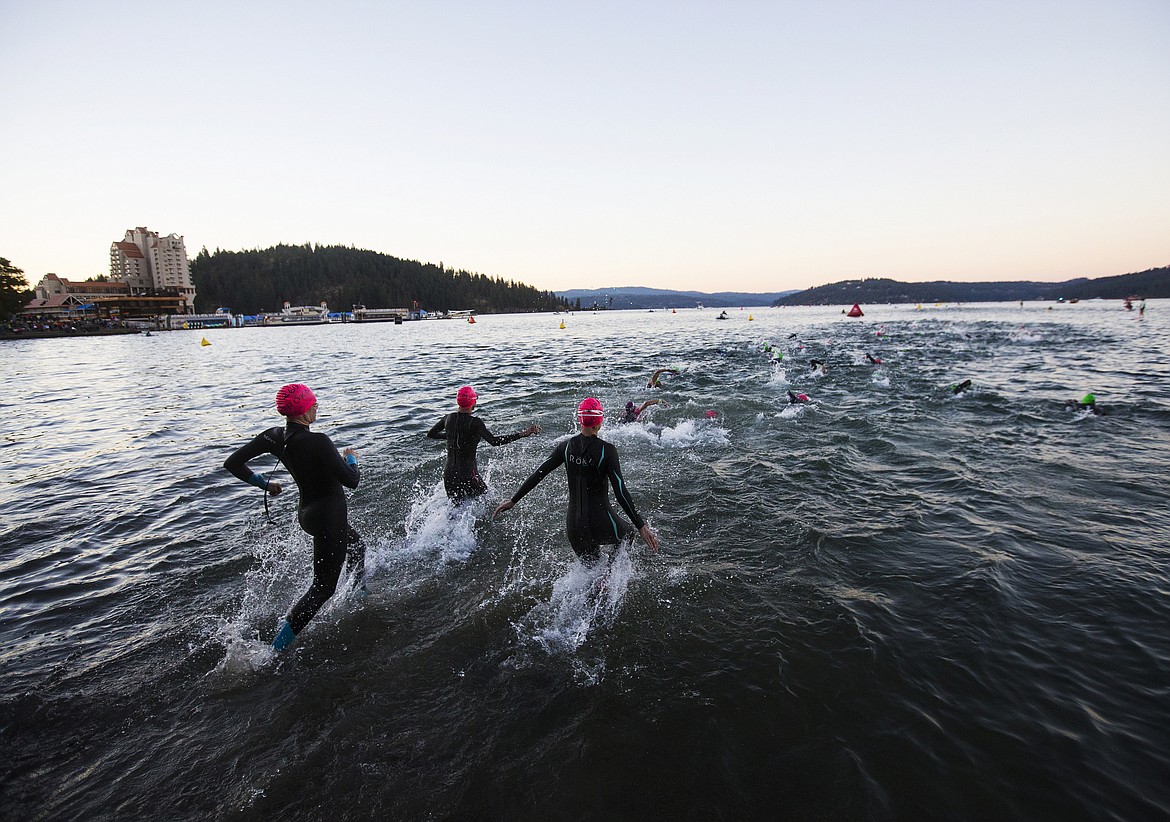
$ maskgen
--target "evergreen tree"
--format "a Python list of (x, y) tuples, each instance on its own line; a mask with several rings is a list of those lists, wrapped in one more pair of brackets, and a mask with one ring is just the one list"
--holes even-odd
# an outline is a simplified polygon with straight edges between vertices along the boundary
[(278, 310), (285, 301), (298, 305), (327, 303), (333, 311), (349, 311), (355, 304), (373, 308), (413, 308), (415, 303), (426, 311), (473, 310), (481, 313), (565, 310), (571, 305), (551, 292), (543, 292), (526, 285), (476, 273), (402, 259), (366, 250), (337, 246), (315, 246), (310, 244), (235, 252), (202, 249), (192, 262), (192, 274), (197, 290), (200, 312), (222, 307), (246, 314)]
[(0, 320), (5, 320), (19, 312), (24, 305), (31, 297), (31, 290), (23, 275), (23, 270), (12, 265), (8, 259), (0, 257)]

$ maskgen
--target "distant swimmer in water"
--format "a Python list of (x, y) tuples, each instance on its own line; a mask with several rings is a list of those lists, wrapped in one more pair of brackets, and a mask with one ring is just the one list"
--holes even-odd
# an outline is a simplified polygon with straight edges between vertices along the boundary
[(669, 372), (675, 374), (679, 373), (679, 369), (675, 368), (664, 368), (654, 371), (646, 387), (661, 388), (660, 375)]
[[(615, 545), (632, 540), (636, 533), (640, 535), (653, 552), (658, 550), (658, 538), (637, 511), (621, 473), (617, 448), (597, 436), (604, 415), (600, 401), (588, 397), (577, 406), (580, 433), (555, 447), (552, 453), (520, 487), (511, 498), (500, 503), (493, 513), (493, 518), (509, 510), (534, 488), (543, 478), (560, 465), (565, 465), (568, 486), (567, 535), (573, 549), (580, 558), (588, 562), (600, 560), (600, 546), (606, 544)], [(618, 516), (609, 502), (609, 486), (633, 525)]]
[(788, 398), (790, 404), (807, 403), (811, 401), (811, 399), (807, 394), (788, 390)]
[(458, 410), (443, 417), (428, 431), (427, 437), (447, 441), (447, 458), (444, 474), (444, 485), (448, 497), (457, 502), (486, 493), (487, 487), (479, 474), (476, 453), (479, 442), (483, 440), (494, 446), (499, 446), (539, 433), (541, 429), (536, 424), (516, 433), (500, 437), (492, 435), (482, 420), (472, 415), (478, 396), (471, 386), (463, 386), (456, 394)]
[(1079, 400), (1068, 400), (1065, 405), (1074, 410), (1085, 410), (1094, 415), (1103, 416), (1105, 411), (1097, 406), (1094, 393), (1089, 393)]
[(810, 359), (809, 363), (813, 373), (817, 373), (823, 375), (826, 373), (826, 366), (825, 362), (818, 359)]
[(224, 468), (238, 478), (264, 490), (273, 497), (281, 493), (282, 486), (253, 472), (246, 466), (249, 461), (263, 454), (273, 454), (289, 470), (299, 490), (298, 521), (301, 528), (313, 537), (313, 581), (309, 589), (292, 608), (273, 640), (274, 651), (285, 649), (334, 593), (347, 556), (361, 581), (364, 577), (364, 547), (359, 536), (348, 523), (345, 488), (356, 489), (360, 476), (355, 450), (348, 448), (340, 455), (327, 435), (310, 431), (309, 427), (317, 418), (317, 401), (312, 391), (304, 384), (288, 384), (278, 390), (275, 409), (286, 418), (285, 425), (268, 429), (234, 452), (224, 463)]
[(957, 384), (953, 384), (948, 387), (952, 394), (958, 395), (964, 392), (970, 388), (972, 383), (970, 379), (967, 379)]
[(868, 353), (866, 353), (865, 356), (869, 363), (876, 365), (880, 365), (884, 362), (878, 357), (874, 357)]
[(653, 399), (645, 402), (636, 408), (631, 400), (626, 402), (622, 423), (629, 423), (636, 422), (643, 411), (649, 407), (663, 402), (658, 399)]

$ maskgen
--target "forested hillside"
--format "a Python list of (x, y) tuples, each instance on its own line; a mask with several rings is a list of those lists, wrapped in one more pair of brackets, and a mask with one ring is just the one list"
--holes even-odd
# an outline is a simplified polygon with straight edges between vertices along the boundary
[(806, 290), (777, 299), (774, 305), (846, 305), (854, 302), (871, 303), (984, 302), (1026, 300), (1087, 299), (1120, 299), (1130, 296), (1155, 298), (1170, 297), (1170, 266), (1136, 273), (1092, 279), (1082, 278), (1055, 283), (1023, 281), (1007, 282), (957, 282), (943, 281), (911, 283), (882, 278), (843, 281)]
[(359, 303), (371, 308), (411, 308), (417, 300), (418, 306), (429, 311), (472, 310), (482, 313), (503, 313), (567, 309), (568, 304), (551, 293), (514, 281), (397, 258), (376, 252), (340, 246), (308, 246), (281, 245), (265, 249), (241, 251), (203, 250), (192, 260), (191, 270), (197, 293), (197, 311), (210, 312), (221, 306), (245, 314), (279, 310), (285, 301), (295, 305), (314, 305), (325, 301), (333, 311), (347, 311)]

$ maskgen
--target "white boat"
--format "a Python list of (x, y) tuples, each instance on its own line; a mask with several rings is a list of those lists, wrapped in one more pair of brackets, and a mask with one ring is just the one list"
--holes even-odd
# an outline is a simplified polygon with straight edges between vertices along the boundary
[(401, 308), (367, 308), (363, 305), (354, 305), (352, 312), (352, 322), (393, 322), (400, 325), (410, 314), (409, 309)]
[(268, 326), (307, 325), (324, 324), (330, 322), (327, 305), (324, 301), (318, 306), (292, 306), (285, 301), (282, 311), (278, 313), (264, 313), (263, 325)]
[(221, 307), (211, 314), (195, 314), (169, 315), (166, 319), (166, 327), (170, 329), (199, 329), (237, 327), (243, 324), (242, 319), (234, 316), (228, 308)]

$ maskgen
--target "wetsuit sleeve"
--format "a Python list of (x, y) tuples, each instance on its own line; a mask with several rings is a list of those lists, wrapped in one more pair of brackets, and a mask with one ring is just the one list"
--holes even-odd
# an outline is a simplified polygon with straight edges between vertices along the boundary
[(490, 433), (482, 419), (476, 418), (478, 426), (480, 438), (486, 441), (493, 446), (500, 446), (517, 440), (523, 437), (525, 432), (519, 432), (512, 434), (498, 437)]
[(611, 448), (605, 455), (605, 468), (618, 503), (636, 528), (641, 529), (645, 524), (644, 519), (639, 515), (627, 490), (620, 469), (620, 462), (616, 448)]
[(227, 458), (222, 467), (242, 481), (250, 483), (253, 473), (247, 466), (248, 461), (264, 454), (275, 454), (281, 441), (280, 436), (274, 436), (275, 431), (278, 435), (281, 429), (270, 429), (256, 436), (253, 440), (238, 449)]
[(321, 462), (334, 477), (344, 486), (351, 489), (356, 489), (360, 479), (360, 470), (356, 462), (351, 463), (343, 458), (328, 436), (320, 433), (315, 440), (313, 447), (319, 450)]
[(447, 438), (445, 428), (447, 417), (443, 416), (428, 432), (426, 436), (433, 439), (446, 440)]
[(538, 484), (546, 475), (559, 466), (564, 463), (565, 458), (564, 451), (566, 446), (562, 445), (554, 449), (552, 453), (521, 486), (511, 498), (512, 503), (518, 502)]

